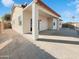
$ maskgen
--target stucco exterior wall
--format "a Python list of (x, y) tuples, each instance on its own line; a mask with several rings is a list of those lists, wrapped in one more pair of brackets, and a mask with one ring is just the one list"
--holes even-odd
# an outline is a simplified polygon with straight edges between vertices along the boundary
[[(56, 18), (53, 18), (52, 23), (52, 29), (56, 30), (60, 30), (62, 27), (62, 21)], [(55, 24), (54, 25), (54, 23), (55, 23)]]
[(41, 20), (39, 24), (40, 28), (39, 30), (42, 31), (48, 29), (48, 21), (47, 17), (40, 15), (39, 18), (39, 20)]
[(31, 32), (30, 29), (31, 24), (30, 24), (32, 17), (32, 11), (26, 10), (23, 12), (23, 33), (30, 33)]
[(58, 29), (61, 29), (62, 27), (62, 21), (60, 19), (58, 22)]
[[(12, 15), (12, 20), (11, 25), (12, 23), (12, 29), (18, 32), (19, 33), (23, 33), (23, 14), (22, 10), (23, 12), (23, 9), (19, 7), (15, 7), (15, 8)], [(21, 19), (21, 23), (22, 23), (21, 25), (19, 25), (19, 21), (18, 17), (22, 18)]]
[[(32, 17), (32, 11), (26, 10), (23, 12), (23, 33), (30, 33), (31, 32), (30, 29), (31, 24), (30, 24)], [(48, 21), (47, 17), (43, 16), (44, 15), (39, 15), (39, 21), (38, 19), (39, 24), (38, 22), (39, 26), (39, 31), (45, 30), (48, 29)]]
[[(32, 11), (31, 7), (26, 8), (28, 9), (23, 10), (23, 8), (18, 7), (17, 6), (13, 12), (12, 19), (12, 29), (20, 33), (30, 33), (31, 31), (30, 32), (31, 23), (32, 15)], [(39, 27), (38, 25), (39, 29), (39, 31), (42, 31), (48, 29), (57, 29), (57, 24), (58, 26), (57, 21), (56, 19), (48, 19), (49, 16), (48, 16), (44, 14), (42, 15), (43, 14), (39, 14), (39, 18), (38, 23)], [(19, 22), (18, 17), (21, 16), (21, 23), (23, 24), (19, 25)], [(46, 10), (42, 9), (40, 10), (47, 12), (47, 14), (51, 14)], [(56, 25), (54, 26), (53, 27), (53, 23), (54, 21)], [(57, 17), (59, 16), (57, 16), (53, 14), (53, 16)], [(40, 5), (39, 7), (41, 8)]]
[(50, 18), (48, 18), (48, 29), (52, 29), (52, 21), (54, 21)]
[[(56, 30), (62, 26), (58, 27), (59, 24), (58, 23), (59, 21), (57, 19), (51, 18), (48, 19), (48, 17), (44, 15), (40, 14), (39, 13), (39, 18), (38, 23), (39, 27), (38, 25), (39, 29), (39, 31), (42, 31), (48, 29), (55, 29)], [(28, 10), (25, 10), (23, 13), (23, 33), (31, 33), (30, 29), (31, 25), (30, 23), (32, 18), (32, 11)], [(53, 26), (53, 24), (55, 21), (55, 26)]]

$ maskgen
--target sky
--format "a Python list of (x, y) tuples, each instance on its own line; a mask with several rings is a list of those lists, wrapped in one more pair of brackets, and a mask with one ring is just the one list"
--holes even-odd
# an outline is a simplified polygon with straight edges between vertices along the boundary
[[(71, 22), (72, 21), (79, 22), (79, 0), (42, 0), (43, 2), (53, 10), (56, 11), (60, 16), (61, 14), (61, 19), (65, 22)], [(0, 17), (6, 14), (7, 13), (11, 13), (12, 5), (15, 4), (24, 4), (25, 2), (29, 2), (32, 0), (0, 0)]]

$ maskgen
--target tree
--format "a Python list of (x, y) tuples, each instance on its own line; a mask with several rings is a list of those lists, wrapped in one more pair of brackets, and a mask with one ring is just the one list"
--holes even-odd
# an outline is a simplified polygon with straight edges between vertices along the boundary
[(3, 20), (6, 21), (11, 21), (11, 14), (6, 14), (3, 16)]
[(2, 18), (2, 20), (4, 24), (4, 29), (11, 28), (11, 14), (5, 14)]

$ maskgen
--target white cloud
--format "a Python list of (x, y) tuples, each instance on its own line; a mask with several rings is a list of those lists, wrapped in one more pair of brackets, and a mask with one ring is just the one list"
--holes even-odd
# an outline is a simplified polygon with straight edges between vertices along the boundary
[(75, 11), (78, 15), (79, 13), (79, 0), (72, 0), (66, 5), (71, 6), (75, 5), (76, 10)]
[(76, 3), (79, 3), (79, 0), (75, 0)]
[(77, 4), (76, 7), (79, 8), (79, 4)]
[(76, 2), (76, 11), (78, 15), (79, 13), (79, 0), (75, 0)]
[(70, 18), (74, 15), (69, 11), (64, 11), (63, 14), (66, 18)]
[(79, 8), (76, 9), (79, 14)]
[(14, 3), (14, 1), (12, 0), (2, 0), (2, 4), (7, 7), (12, 6)]
[(76, 12), (79, 12), (79, 4), (77, 4), (76, 7)]

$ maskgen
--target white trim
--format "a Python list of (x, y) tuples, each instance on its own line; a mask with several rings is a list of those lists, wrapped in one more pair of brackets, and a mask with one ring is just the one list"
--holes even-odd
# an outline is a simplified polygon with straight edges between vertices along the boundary
[(40, 10), (41, 10), (46, 13), (54, 17), (59, 18), (59, 17), (54, 14), (53, 14), (45, 9), (38, 5)]

